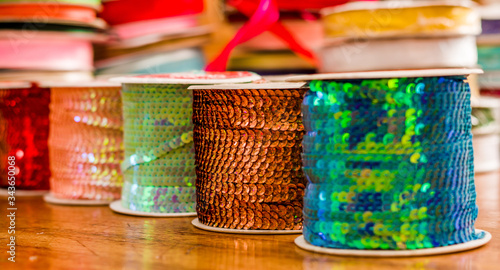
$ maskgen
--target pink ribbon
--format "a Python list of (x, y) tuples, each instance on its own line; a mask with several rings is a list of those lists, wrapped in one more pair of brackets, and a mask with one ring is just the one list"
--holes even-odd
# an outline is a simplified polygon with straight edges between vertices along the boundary
[(228, 60), (233, 49), (239, 44), (249, 40), (254, 37), (259, 35), (268, 29), (279, 20), (279, 10), (274, 0), (261, 0), (257, 8), (248, 22), (243, 25), (229, 43), (225, 47), (219, 55), (206, 67), (205, 71), (226, 71)]
[[(228, 3), (250, 18), (250, 20), (245, 24), (239, 30), (233, 38), (222, 51), (206, 68), (207, 71), (226, 71), (228, 60), (233, 49), (238, 45), (268, 30), (286, 43), (290, 49), (316, 66), (318, 62), (314, 54), (300, 43), (288, 29), (279, 22), (279, 7), (291, 10), (299, 10), (306, 11), (310, 9), (315, 10), (322, 8), (346, 3), (351, 0), (228, 0)], [(256, 1), (260, 1), (257, 8)], [(378, 1), (376, 0), (362, 0), (365, 1)]]

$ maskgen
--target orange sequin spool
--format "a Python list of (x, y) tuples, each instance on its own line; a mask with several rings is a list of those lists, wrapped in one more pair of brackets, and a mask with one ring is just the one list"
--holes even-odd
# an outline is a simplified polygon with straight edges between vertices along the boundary
[(120, 164), (123, 158), (123, 140), (122, 105), (119, 84), (114, 84), (102, 82), (95, 83), (51, 86), (52, 98), (50, 119), (51, 123), (51, 131), (49, 139), (49, 148), (52, 174), (51, 181), (51, 192), (54, 197), (65, 199), (103, 200), (114, 200), (120, 198), (122, 182), (122, 174), (120, 168)]
[(301, 114), (301, 101), (306, 89), (300, 84), (256, 84), (225, 86), (193, 86), (193, 112), (194, 136), (197, 181), (196, 182), (198, 220), (203, 224), (214, 227), (234, 229), (257, 230), (302, 230), (303, 193), (307, 181), (302, 171), (301, 154), (304, 131)]

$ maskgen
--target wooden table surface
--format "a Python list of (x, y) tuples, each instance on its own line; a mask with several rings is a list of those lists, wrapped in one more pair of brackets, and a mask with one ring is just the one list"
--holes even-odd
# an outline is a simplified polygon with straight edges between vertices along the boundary
[(413, 270), (428, 269), (500, 269), (500, 172), (476, 175), (478, 204), (480, 211), (476, 227), (493, 233), (493, 239), (485, 246), (471, 251), (447, 255), (412, 258), (385, 258), (381, 259), (369, 258), (342, 257), (321, 255), (304, 251), (295, 246), (293, 241), (298, 235), (262, 236), (221, 234), (208, 232), (194, 228), (191, 224), (192, 218), (146, 218), (126, 216), (113, 213), (108, 207), (78, 207), (50, 205), (43, 202), (41, 198), (17, 198), (16, 229), (17, 243), (15, 264), (7, 261), (7, 223), (6, 212), (7, 204), (5, 198), (1, 198), (0, 237), (1, 241), (0, 250), (0, 269), (174, 269), (248, 269), (252, 270), (269, 269), (332, 269), (336, 270), (351, 269), (409, 269)]

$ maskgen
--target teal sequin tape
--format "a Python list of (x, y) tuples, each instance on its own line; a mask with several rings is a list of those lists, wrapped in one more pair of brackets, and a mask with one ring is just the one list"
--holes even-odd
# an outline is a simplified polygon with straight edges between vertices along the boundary
[(310, 243), (317, 246), (344, 249), (379, 249), (406, 250), (446, 246), (465, 242), (483, 237), (475, 233), (474, 224), (478, 212), (474, 182), (473, 155), (470, 113), (470, 88), (462, 76), (450, 77), (408, 78), (325, 81), (312, 81), (302, 107), (306, 134), (303, 141), (303, 168), (309, 182), (304, 199), (304, 237)]
[(124, 176), (124, 185), (122, 191), (122, 204), (125, 208), (137, 211), (157, 213), (178, 213), (195, 212), (195, 171), (192, 116), (192, 91), (188, 91), (186, 85), (170, 84), (124, 84), (122, 89), (124, 121), (124, 137), (125, 159), (121, 166)]

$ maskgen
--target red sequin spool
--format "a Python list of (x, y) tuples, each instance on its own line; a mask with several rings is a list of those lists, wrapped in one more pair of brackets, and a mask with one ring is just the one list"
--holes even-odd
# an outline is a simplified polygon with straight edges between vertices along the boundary
[(0, 82), (0, 186), (4, 188), (10, 187), (12, 182), (8, 178), (9, 169), (12, 168), (8, 163), (9, 157), (15, 157), (15, 161), (14, 170), (9, 170), (15, 172), (15, 188), (21, 190), (48, 190), (50, 174), (48, 149), (49, 121), (50, 90), (45, 88), (39, 88), (28, 83), (16, 82)]

